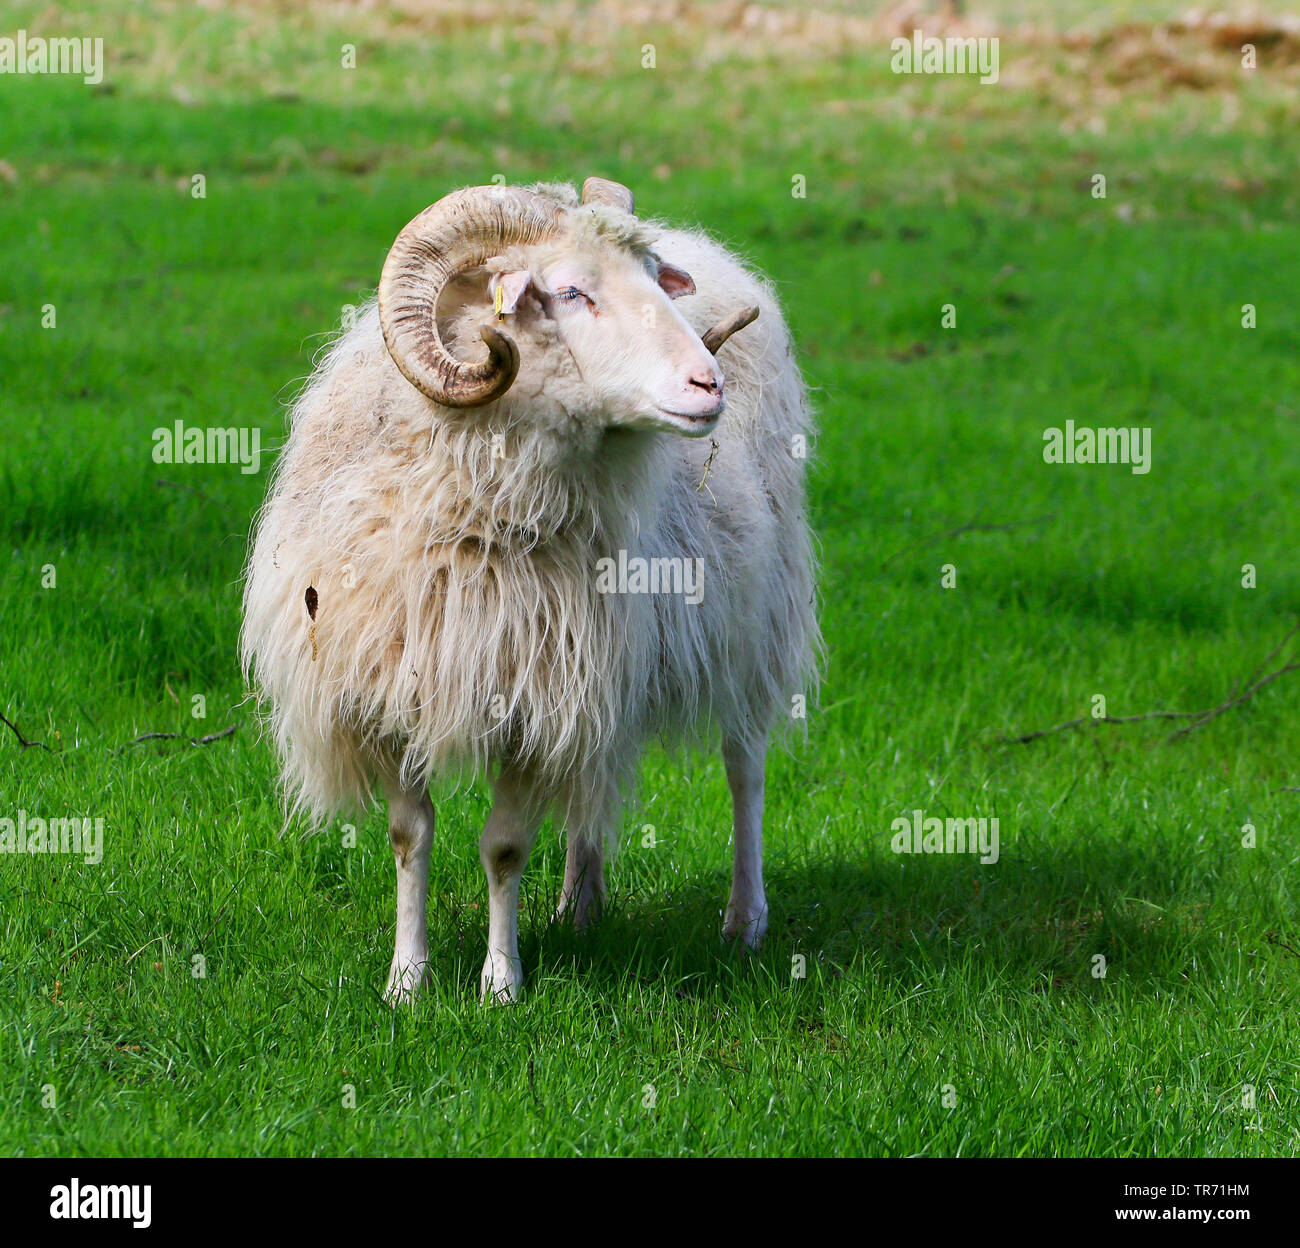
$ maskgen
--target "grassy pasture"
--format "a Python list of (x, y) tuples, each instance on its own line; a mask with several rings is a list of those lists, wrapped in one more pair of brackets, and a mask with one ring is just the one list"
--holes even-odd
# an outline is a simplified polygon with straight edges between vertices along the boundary
[[(1178, 740), (1167, 720), (1083, 727), (1018, 746), (1001, 740), (1090, 713), (1099, 694), (1111, 716), (1215, 707), (1246, 681), (1300, 614), (1297, 414), (1300, 44), (1257, 34), (1258, 69), (1212, 31), (1151, 32), (1162, 5), (1085, 5), (1052, 20), (1021, 4), (981, 8), (1001, 40), (1002, 82), (891, 74), (887, 20), (844, 3), (821, 14), (705, 3), (672, 20), (602, 5), (404, 3), (388, 9), (95, 1), (67, 11), (18, 0), (0, 31), (104, 36), (105, 81), (0, 76), (0, 715), (0, 816), (103, 817), (104, 859), (0, 856), (0, 1150), (7, 1154), (1237, 1155), (1295, 1153), (1300, 1136), (1299, 726), (1293, 673)], [(437, 985), (415, 1008), (394, 1013), (379, 998), (392, 947), (392, 867), (381, 810), (310, 839), (282, 830), (272, 758), (246, 701), (234, 655), (244, 543), (294, 391), (346, 306), (367, 297), (399, 226), (446, 190), (501, 174), (513, 182), (603, 174), (631, 184), (642, 212), (705, 224), (777, 280), (821, 418), (811, 482), (830, 660), (807, 742), (770, 760), (767, 833), (772, 932), (759, 955), (736, 954), (718, 938), (729, 860), (729, 807), (719, 758), (651, 753), (610, 879), (611, 913), (588, 936), (546, 926), (564, 868), (559, 835), (544, 829), (524, 881), (526, 999), (513, 1010), (482, 1010), (476, 993), (488, 919), (475, 842), (487, 805), (479, 790), (441, 791), (429, 911)], [(913, 812), (999, 818), (999, 862), (891, 853), (891, 822)], [(152, 431), (176, 422), (261, 429), (262, 468), (154, 463)], [(1043, 433), (1066, 424), (1150, 428), (1152, 468), (1045, 464)], [(131, 740), (149, 732), (199, 735), (235, 730), (206, 746)]]

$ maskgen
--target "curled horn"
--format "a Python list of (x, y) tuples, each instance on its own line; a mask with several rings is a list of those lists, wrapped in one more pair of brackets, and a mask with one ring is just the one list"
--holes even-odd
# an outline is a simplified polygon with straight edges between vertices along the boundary
[(589, 177), (584, 181), (581, 200), (584, 205), (599, 203), (613, 207), (629, 214), (634, 213), (634, 198), (632, 192), (625, 186), (619, 183), (598, 177)]
[(504, 394), (513, 382), (520, 363), (515, 342), (490, 324), (480, 330), (490, 355), (479, 364), (456, 359), (443, 344), (437, 328), (436, 311), (441, 292), (458, 273), (480, 265), (513, 244), (533, 244), (553, 236), (561, 228), (563, 209), (551, 199), (520, 188), (488, 186), (468, 188), (449, 194), (416, 216), (398, 235), (386, 258), (377, 292), (381, 326), (388, 353), (409, 382), (434, 401), (450, 407), (472, 407), (488, 403)]
[(750, 306), (737, 311), (719, 322), (702, 335), (702, 342), (709, 351), (715, 355), (723, 343), (732, 335), (750, 324), (758, 317), (760, 309), (756, 306)]

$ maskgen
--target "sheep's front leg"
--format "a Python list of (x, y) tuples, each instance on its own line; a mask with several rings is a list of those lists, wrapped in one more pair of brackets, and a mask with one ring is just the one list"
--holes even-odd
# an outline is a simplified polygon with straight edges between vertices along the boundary
[(483, 1001), (506, 1003), (516, 1001), (522, 988), (523, 978), (518, 949), (518, 902), (520, 881), (544, 811), (534, 791), (518, 777), (503, 775), (497, 784), (494, 803), (480, 840), (480, 860), (487, 877), (489, 892), (489, 923), (488, 950), (481, 977), (481, 996)]
[(724, 921), (723, 934), (726, 939), (739, 939), (751, 947), (757, 947), (767, 929), (768, 913), (762, 874), (762, 830), (766, 742), (750, 749), (724, 740), (723, 756), (732, 797), (734, 819), (733, 882)]
[(434, 833), (435, 811), (426, 792), (415, 793), (403, 789), (394, 782), (384, 784), (388, 805), (389, 834), (395, 857), (397, 880), (397, 902), (395, 948), (384, 997), (394, 1006), (410, 1001), (429, 978), (426, 910), (430, 850)]

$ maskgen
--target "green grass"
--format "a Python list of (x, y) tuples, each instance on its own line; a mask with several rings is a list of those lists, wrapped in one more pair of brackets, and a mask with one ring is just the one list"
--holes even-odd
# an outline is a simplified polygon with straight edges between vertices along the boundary
[[(0, 815), (102, 816), (105, 860), (0, 858), (0, 1150), (7, 1154), (956, 1154), (1244, 1155), (1295, 1153), (1300, 1082), (1296, 674), (1175, 743), (1162, 722), (1108, 726), (1010, 747), (997, 739), (1087, 714), (1096, 693), (1112, 715), (1215, 705), (1282, 639), (1300, 611), (1296, 268), (1300, 116), (1292, 71), (1282, 67), (1203, 92), (1143, 80), (1102, 101), (1047, 87), (892, 78), (885, 43), (820, 53), (791, 41), (721, 36), (713, 56), (690, 28), (470, 27), (447, 18), (307, 17), (98, 3), (78, 29), (107, 37), (110, 91), (54, 79), (0, 77), (0, 363), (0, 713), (54, 750), (26, 749), (0, 724)], [(514, 181), (604, 173), (632, 184), (643, 211), (705, 223), (778, 281), (821, 416), (811, 495), (823, 552), (828, 674), (807, 744), (770, 760), (767, 829), (772, 932), (759, 955), (735, 954), (718, 938), (729, 856), (729, 804), (718, 758), (651, 755), (610, 879), (610, 914), (586, 937), (546, 926), (563, 875), (562, 845), (545, 829), (524, 880), (525, 1001), (509, 1011), (477, 1005), (487, 906), (475, 849), (487, 802), (481, 790), (440, 793), (429, 924), (436, 986), (415, 1008), (394, 1013), (379, 998), (392, 948), (392, 866), (381, 811), (308, 840), (282, 830), (270, 748), (259, 739), (235, 663), (241, 558), (266, 471), (153, 464), (151, 430), (171, 423), (257, 425), (278, 446), (286, 403), (344, 306), (367, 295), (398, 227), (447, 189), (499, 173)], [(913, 810), (1000, 818), (1000, 862), (894, 856), (890, 823)], [(1044, 465), (1042, 433), (1065, 423), (1152, 427), (1153, 470)], [(208, 733), (239, 729), (209, 746), (125, 743), (144, 732)], [(17, 4), (6, 25), (64, 34), (38, 4)], [(342, 42), (360, 47), (357, 71), (337, 69)], [(643, 43), (657, 44), (658, 69), (640, 70)], [(1107, 173), (1108, 199), (1088, 194), (1093, 173)]]

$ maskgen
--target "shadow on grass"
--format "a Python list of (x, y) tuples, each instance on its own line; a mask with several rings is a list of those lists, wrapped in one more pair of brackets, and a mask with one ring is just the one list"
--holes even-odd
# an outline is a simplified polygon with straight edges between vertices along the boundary
[[(1084, 991), (1092, 982), (1095, 955), (1124, 970), (1126, 985), (1155, 992), (1197, 961), (1221, 959), (1229, 947), (1207, 915), (1223, 884), (1221, 864), (1153, 845), (1142, 851), (1112, 842), (1095, 847), (1027, 846), (996, 866), (981, 866), (974, 857), (841, 859), (772, 873), (767, 886), (772, 915), (766, 941), (755, 955), (727, 944), (720, 935), (729, 878), (719, 871), (661, 896), (614, 893), (600, 923), (585, 933), (547, 922), (554, 899), (540, 882), (526, 889), (526, 914), (521, 916), (521, 951), (527, 977), (572, 975), (616, 988), (629, 980), (672, 984), (680, 996), (725, 997), (741, 976), (789, 980), (793, 956), (805, 956), (809, 975), (886, 977), (911, 986), (959, 967), (976, 981), (1019, 982), (1036, 991)], [(436, 935), (430, 938), (435, 964), (440, 961)]]

